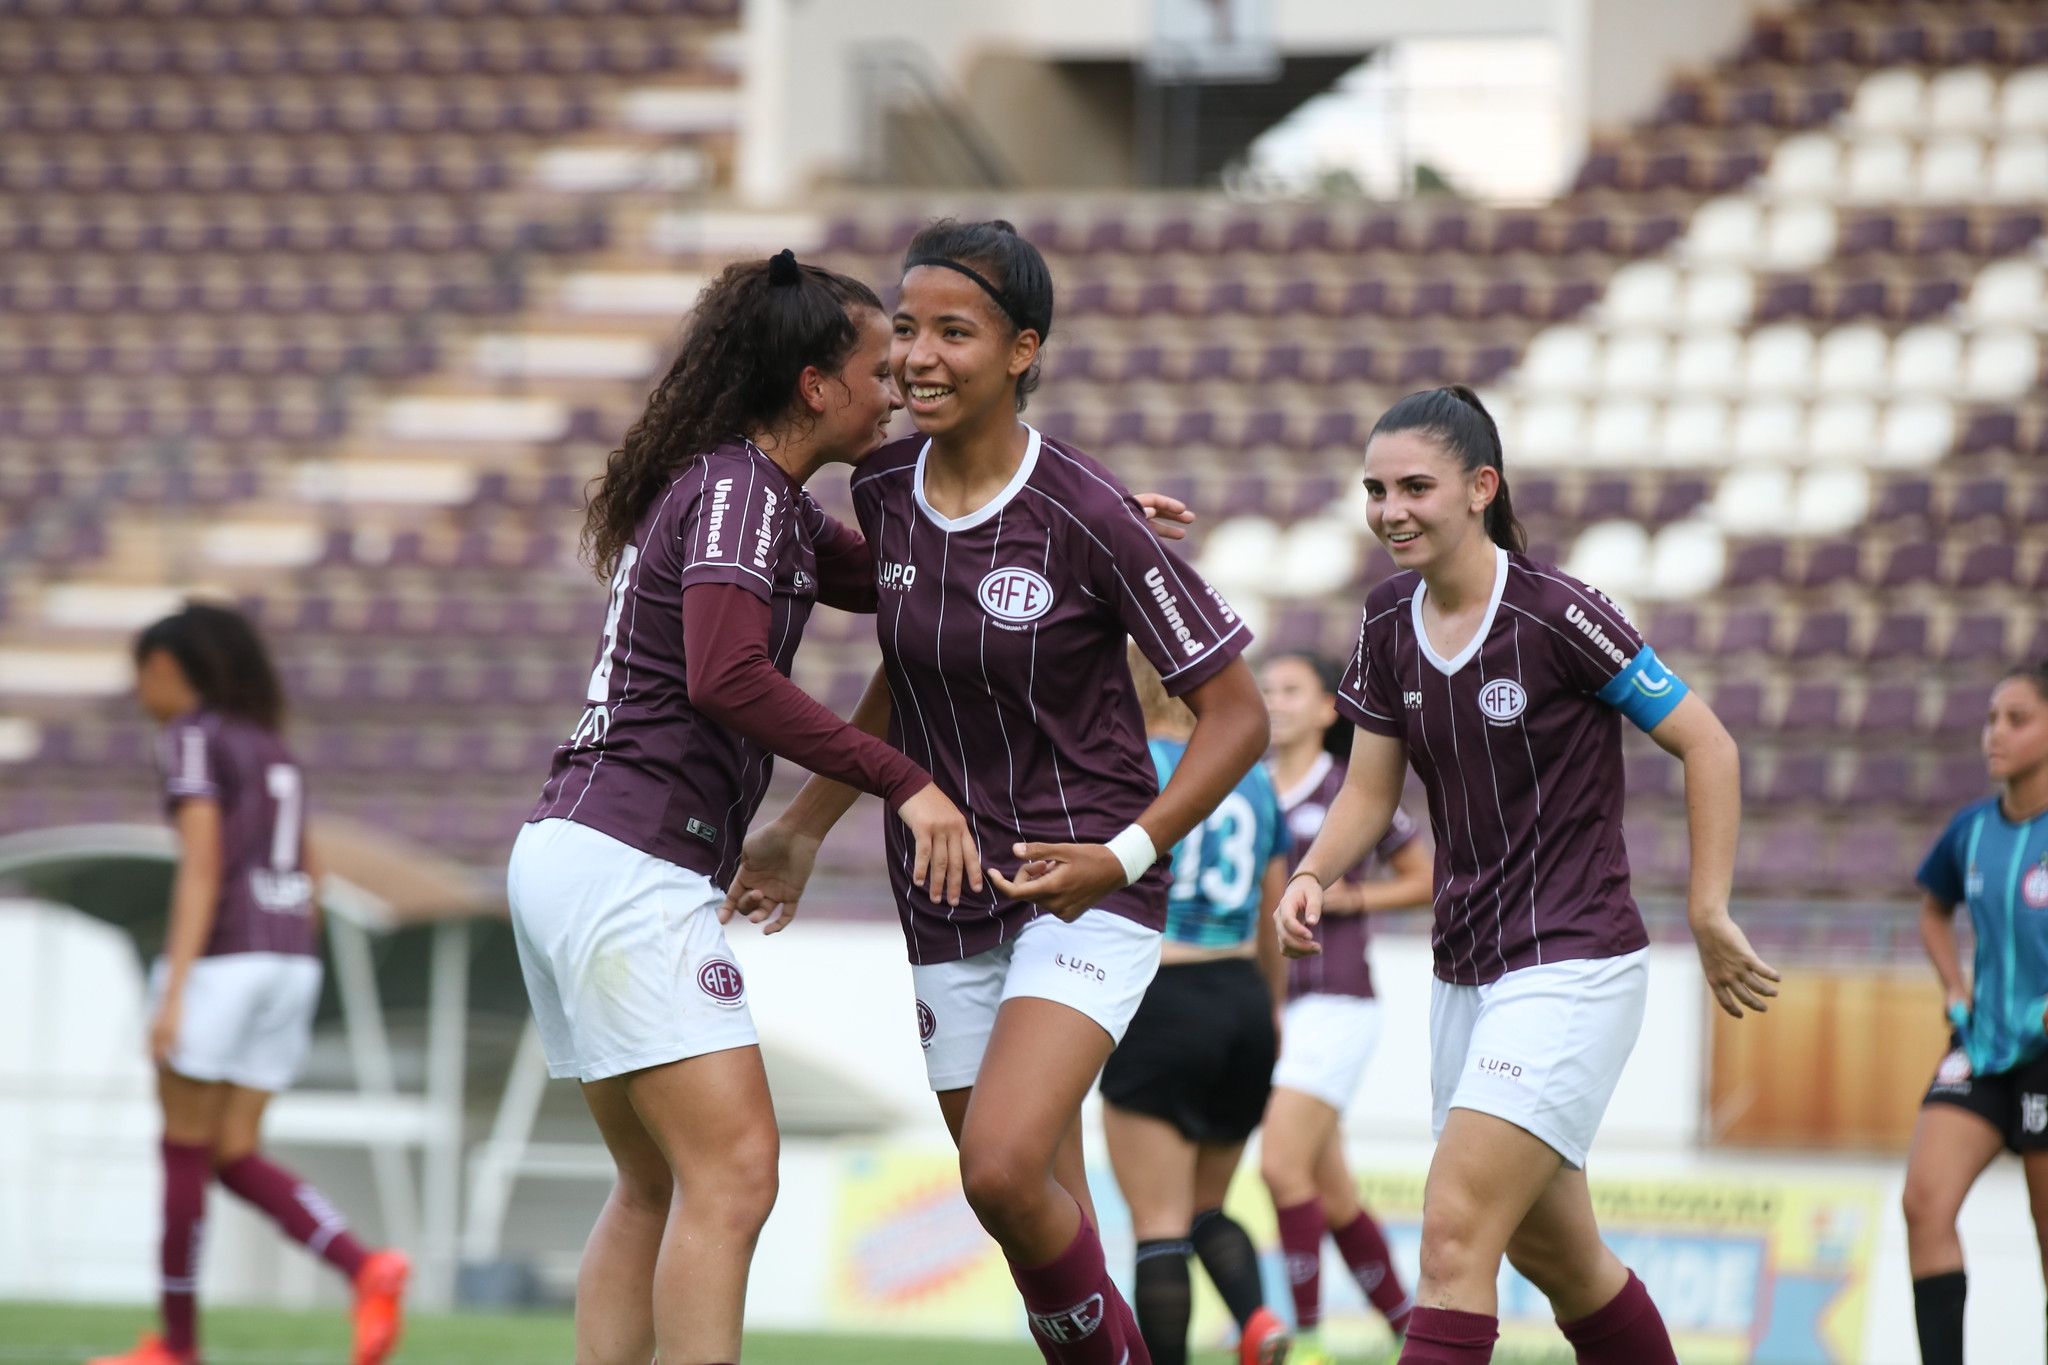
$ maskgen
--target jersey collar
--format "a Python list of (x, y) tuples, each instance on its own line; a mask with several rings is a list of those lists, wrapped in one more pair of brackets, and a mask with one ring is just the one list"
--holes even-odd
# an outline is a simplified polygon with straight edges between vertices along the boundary
[(1283, 810), (1290, 810), (1309, 797), (1324, 780), (1334, 765), (1333, 757), (1325, 750), (1318, 754), (1305, 776), (1295, 787), (1285, 792), (1278, 793), (1278, 798)]
[(1416, 591), (1411, 600), (1411, 618), (1420, 653), (1433, 667), (1446, 676), (1455, 674), (1479, 652), (1490, 632), (1503, 596), (1509, 568), (1509, 557), (1506, 550), (1496, 546), (1496, 577), (1485, 613), (1471, 639), (1455, 657), (1447, 660), (1435, 652), (1424, 624), (1423, 612), (1426, 583), (1418, 580)]
[(916, 505), (925, 518), (947, 533), (971, 529), (993, 518), (1015, 497), (1032, 475), (1040, 452), (1041, 440), (1039, 431), (1026, 424), (1028, 434), (1027, 447), (1020, 464), (1007, 485), (991, 500), (962, 517), (950, 518), (938, 513), (928, 502), (925, 495), (926, 462), (932, 443), (929, 438), (920, 450), (915, 467), (913, 487)]

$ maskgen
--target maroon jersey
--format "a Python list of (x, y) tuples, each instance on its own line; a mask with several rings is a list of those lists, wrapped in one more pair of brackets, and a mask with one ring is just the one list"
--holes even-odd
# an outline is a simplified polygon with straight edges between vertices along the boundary
[(760, 598), (770, 607), (769, 658), (785, 678), (818, 595), (820, 559), (860, 566), (855, 598), (870, 594), (865, 555), (851, 553), (860, 537), (828, 517), (809, 494), (749, 443), (721, 446), (689, 463), (644, 515), (614, 574), (606, 623), (586, 694), (586, 709), (574, 732), (554, 756), (552, 771), (530, 819), (567, 818), (726, 885), (735, 869), (745, 832), (767, 788), (773, 760), (768, 748), (704, 716), (688, 697), (683, 601), (686, 588), (712, 584), (738, 586)]
[[(1288, 1000), (1311, 993), (1371, 997), (1375, 994), (1368, 956), (1371, 916), (1360, 914), (1326, 914), (1315, 928), (1315, 938), (1324, 947), (1321, 954), (1288, 961)], [(1286, 866), (1291, 877), (1319, 832), (1345, 778), (1346, 767), (1324, 752), (1299, 785), (1278, 795), (1291, 839)], [(1367, 857), (1345, 874), (1343, 881), (1363, 882), (1377, 863), (1384, 862), (1419, 836), (1419, 828), (1413, 819), (1398, 808), (1386, 834)]]
[(189, 798), (215, 801), (221, 809), (221, 884), (214, 922), (202, 956), (257, 952), (316, 955), (311, 878), (302, 870), (305, 803), (302, 773), (278, 734), (250, 722), (202, 711), (168, 725), (159, 737), (158, 758), (163, 775), (167, 811)]
[(1647, 946), (1645, 927), (1631, 895), (1622, 828), (1621, 714), (1601, 695), (1648, 652), (1638, 632), (1610, 600), (1551, 566), (1501, 550), (1490, 605), (1470, 644), (1448, 661), (1431, 648), (1422, 627), (1425, 588), (1417, 572), (1398, 572), (1368, 594), (1358, 647), (1339, 690), (1338, 709), (1362, 729), (1400, 739), (1427, 792), (1435, 850), (1433, 946), (1438, 977), (1453, 984), (1482, 985), (1518, 968), (1549, 962), (1617, 956)]
[[(1143, 512), (1114, 477), (1090, 458), (1033, 430), (1016, 476), (989, 504), (960, 519), (943, 518), (923, 498), (924, 438), (900, 440), (867, 457), (851, 482), (856, 512), (876, 562), (880, 596), (877, 629), (892, 696), (891, 742), (924, 768), (971, 820), (983, 860), (1014, 869), (1014, 842), (1106, 842), (1135, 820), (1159, 794), (1158, 781), (1123, 649), (1134, 638), (1176, 696), (1212, 677), (1247, 646), (1251, 635), (1222, 598), (1152, 534)], [(997, 947), (1041, 911), (1029, 903), (1004, 899), (991, 883), (956, 908), (934, 905), (909, 882), (912, 844), (899, 819), (886, 820), (891, 876), (913, 963), (952, 961)], [(1135, 883), (1105, 898), (1100, 907), (1156, 929), (1166, 921), (1164, 861)]]

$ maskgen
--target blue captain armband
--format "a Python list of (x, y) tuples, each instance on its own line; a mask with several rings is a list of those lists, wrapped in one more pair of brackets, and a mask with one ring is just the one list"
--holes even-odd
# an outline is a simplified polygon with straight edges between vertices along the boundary
[(1659, 661), (1653, 649), (1646, 644), (1627, 666), (1597, 693), (1598, 699), (1618, 711), (1646, 734), (1666, 718), (1690, 692), (1690, 688)]

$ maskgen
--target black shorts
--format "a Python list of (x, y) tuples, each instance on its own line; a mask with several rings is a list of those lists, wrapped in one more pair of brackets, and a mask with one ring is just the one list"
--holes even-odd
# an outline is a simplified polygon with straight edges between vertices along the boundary
[(1278, 1044), (1271, 993), (1254, 963), (1243, 958), (1169, 965), (1159, 969), (1125, 1035), (1103, 1070), (1100, 1091), (1115, 1106), (1168, 1121), (1192, 1142), (1242, 1143), (1260, 1123), (1270, 1091)]
[(2048, 1052), (2005, 1072), (1974, 1076), (1958, 1037), (1952, 1040), (1952, 1049), (1939, 1063), (1935, 1077), (1922, 1103), (1953, 1105), (1981, 1116), (1998, 1131), (2011, 1151), (2022, 1153), (2048, 1150)]

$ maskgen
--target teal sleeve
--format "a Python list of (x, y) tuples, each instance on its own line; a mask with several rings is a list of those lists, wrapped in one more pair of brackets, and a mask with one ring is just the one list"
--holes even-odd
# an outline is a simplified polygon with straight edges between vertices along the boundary
[(1628, 665), (1595, 694), (1601, 701), (1618, 711), (1646, 734), (1673, 711), (1690, 691), (1689, 686), (1661, 664), (1653, 648), (1645, 644)]
[(1924, 859), (1916, 875), (1917, 883), (1942, 904), (1953, 907), (1964, 903), (1966, 896), (1963, 844), (1966, 818), (1974, 815), (1974, 808), (1953, 820)]

